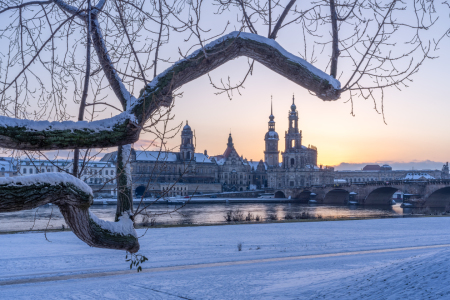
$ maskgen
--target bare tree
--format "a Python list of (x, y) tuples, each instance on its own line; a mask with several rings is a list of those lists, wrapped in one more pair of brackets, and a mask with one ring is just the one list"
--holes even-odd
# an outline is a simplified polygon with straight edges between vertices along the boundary
[[(217, 0), (213, 3), (218, 15), (228, 15), (227, 21), (208, 28), (205, 21), (205, 3), (201, 0), (150, 0), (100, 0), (96, 3), (87, 0), (7, 1), (0, 3), (1, 20), (8, 20), (0, 31), (2, 46), (0, 88), (0, 147), (21, 151), (74, 150), (75, 169), (72, 174), (40, 174), (0, 180), (0, 212), (30, 209), (48, 203), (55, 203), (77, 236), (91, 246), (125, 250), (134, 253), (140, 249), (133, 222), (136, 215), (143, 212), (142, 206), (134, 210), (132, 201), (130, 159), (131, 144), (137, 141), (141, 132), (151, 131), (171, 107), (177, 89), (237, 57), (244, 56), (252, 61), (244, 78), (238, 85), (224, 84), (221, 91), (229, 92), (240, 87), (251, 72), (255, 61), (301, 86), (324, 101), (338, 100), (344, 92), (351, 102), (357, 96), (375, 99), (378, 92), (382, 101), (385, 88), (404, 86), (437, 46), (439, 39), (435, 42), (423, 39), (422, 32), (431, 28), (437, 21), (435, 3), (431, 0), (415, 0), (410, 3), (394, 0), (322, 0), (309, 2), (246, 0)], [(88, 211), (93, 198), (92, 190), (78, 178), (81, 174), (78, 165), (81, 149), (118, 147), (117, 174), (118, 202), (115, 222), (102, 221)], [(274, 40), (284, 34), (303, 41), (302, 58), (287, 51)], [(399, 35), (408, 37), (406, 47), (396, 54), (395, 45)], [(163, 50), (177, 48), (181, 59), (175, 62)], [(311, 64), (319, 62), (330, 75)], [(239, 30), (227, 34), (230, 24)], [(163, 73), (158, 70), (162, 64), (169, 66)], [(77, 115), (70, 114), (73, 106), (77, 106)], [(73, 97), (72, 104), (67, 98), (71, 93)], [(267, 37), (257, 34), (267, 31)], [(237, 16), (237, 22), (229, 24)]]

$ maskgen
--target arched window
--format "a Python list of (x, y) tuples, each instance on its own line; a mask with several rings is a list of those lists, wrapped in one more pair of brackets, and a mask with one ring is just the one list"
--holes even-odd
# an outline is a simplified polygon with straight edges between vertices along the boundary
[(295, 164), (295, 159), (293, 158), (291, 158), (290, 162), (291, 166), (294, 166)]
[(5, 168), (3, 167), (2, 166), (1, 171), (5, 171)]
[(108, 175), (108, 170), (105, 170), (105, 175)]
[(189, 150), (186, 155), (187, 156), (186, 159), (190, 159), (191, 157), (191, 153)]
[(27, 169), (25, 167), (23, 170), (23, 174), (26, 174), (27, 173)]
[(33, 169), (31, 167), (29, 170), (30, 175), (31, 174), (33, 174)]

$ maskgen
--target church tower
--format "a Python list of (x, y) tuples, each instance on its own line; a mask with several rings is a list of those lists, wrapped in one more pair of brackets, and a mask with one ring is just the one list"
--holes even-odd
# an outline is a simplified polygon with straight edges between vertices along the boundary
[(268, 131), (265, 136), (265, 149), (264, 153), (265, 157), (265, 163), (270, 167), (278, 167), (279, 163), (279, 156), (278, 145), (279, 137), (277, 133), (276, 131), (275, 133), (275, 125), (272, 107), (272, 102), (271, 105), (271, 113), (269, 117), (270, 121), (268, 123)]
[(288, 115), (289, 123), (289, 128), (287, 132), (286, 130), (285, 137), (285, 153), (293, 153), (297, 152), (301, 149), (301, 145), (302, 133), (298, 128), (298, 113), (296, 109), (295, 101), (293, 95), (293, 102), (291, 106), (291, 110), (289, 112), (289, 117)]
[(184, 126), (182, 131), (181, 134), (180, 157), (183, 160), (192, 160), (195, 150), (193, 142), (193, 133), (190, 126), (188, 125), (188, 121), (186, 121), (186, 125)]

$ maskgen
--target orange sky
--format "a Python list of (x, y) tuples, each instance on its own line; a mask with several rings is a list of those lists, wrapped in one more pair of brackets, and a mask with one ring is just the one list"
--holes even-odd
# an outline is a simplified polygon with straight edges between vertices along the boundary
[[(270, 109), (270, 97), (273, 96), (276, 130), (280, 136), (279, 150), (284, 151), (284, 132), (287, 128), (287, 115), (294, 92), (299, 113), (299, 126), (303, 133), (303, 145), (311, 144), (317, 146), (319, 152), (318, 163), (326, 165), (336, 165), (342, 162), (409, 161), (420, 160), (448, 161), (450, 147), (449, 122), (450, 103), (447, 89), (448, 77), (441, 66), (450, 64), (450, 57), (444, 57), (437, 60), (429, 61), (414, 78), (410, 88), (405, 89), (401, 92), (391, 89), (385, 98), (384, 109), (387, 125), (383, 123), (382, 116), (373, 109), (374, 105), (370, 100), (357, 99), (354, 104), (355, 117), (350, 115), (351, 108), (350, 103), (345, 103), (346, 98), (333, 102), (325, 102), (311, 95), (305, 90), (261, 65), (256, 65), (254, 75), (247, 82), (241, 96), (237, 94), (231, 102), (225, 94), (217, 95), (209, 83), (208, 77), (203, 77), (182, 87), (183, 97), (177, 100), (174, 110), (176, 122), (188, 120), (197, 137), (197, 153), (207, 149), (210, 155), (222, 154), (226, 147), (228, 134), (231, 130), (235, 146), (239, 154), (249, 159), (259, 160), (263, 158), (264, 140)], [(224, 65), (210, 74), (218, 82), (223, 74), (241, 74), (233, 71), (247, 63), (244, 57)], [(175, 147), (179, 142), (178, 137), (168, 143)], [(241, 78), (237, 75), (232, 80), (237, 81)], [(143, 139), (150, 138), (144, 135)]]

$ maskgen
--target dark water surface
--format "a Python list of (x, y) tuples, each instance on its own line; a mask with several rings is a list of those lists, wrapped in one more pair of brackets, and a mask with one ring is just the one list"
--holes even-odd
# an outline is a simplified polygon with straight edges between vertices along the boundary
[[(235, 211), (239, 210), (246, 216), (249, 212), (254, 216), (259, 216), (261, 220), (265, 220), (271, 216), (275, 215), (279, 220), (285, 218), (286, 214), (290, 214), (294, 216), (304, 212), (309, 214), (312, 217), (333, 218), (378, 218), (399, 216), (411, 213), (411, 209), (401, 208), (399, 204), (391, 206), (383, 206), (379, 207), (373, 206), (319, 205), (313, 205), (293, 203), (218, 203), (216, 204), (189, 204), (181, 208), (178, 212), (170, 213), (176, 208), (180, 206), (162, 204), (152, 205), (148, 211), (154, 214), (156, 214), (149, 219), (154, 218), (156, 225), (169, 224), (201, 224), (224, 223), (227, 211)], [(26, 230), (35, 229), (44, 229), (48, 226), (49, 229), (61, 229), (63, 225), (67, 226), (57, 206), (51, 206), (47, 205), (36, 209), (10, 213), (0, 213), (0, 232)], [(116, 208), (116, 205), (92, 205), (91, 209), (98, 217), (107, 220), (113, 221)], [(138, 219), (139, 223), (143, 219)]]

